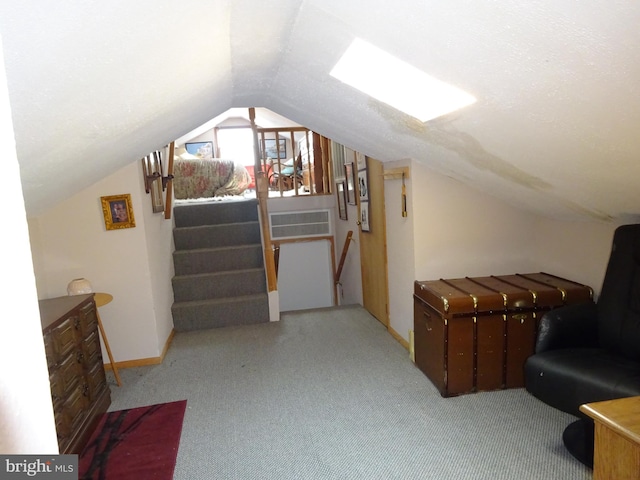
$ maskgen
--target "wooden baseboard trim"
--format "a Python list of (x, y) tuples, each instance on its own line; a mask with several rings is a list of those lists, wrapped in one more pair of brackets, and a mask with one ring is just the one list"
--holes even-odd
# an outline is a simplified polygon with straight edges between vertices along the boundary
[(408, 341), (406, 340), (397, 332), (391, 327), (389, 325), (388, 330), (388, 331), (392, 336), (394, 338), (407, 350), (409, 351), (410, 349), (410, 345)]
[[(172, 341), (176, 330), (172, 330), (165, 343), (161, 356), (157, 357), (152, 357), (140, 359), (131, 360), (119, 362), (115, 362), (116, 367), (119, 369), (153, 365), (161, 364), (164, 360)], [(105, 370), (110, 371), (114, 370), (111, 363), (105, 363), (104, 366)]]
[(173, 329), (172, 329), (165, 343), (161, 356), (162, 361), (163, 361), (166, 355), (171, 344), (175, 334), (175, 330)]

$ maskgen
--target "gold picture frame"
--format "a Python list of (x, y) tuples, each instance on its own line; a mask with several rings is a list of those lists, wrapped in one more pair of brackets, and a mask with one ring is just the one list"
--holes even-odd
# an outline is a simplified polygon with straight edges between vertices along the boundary
[(126, 228), (131, 228), (135, 227), (135, 221), (130, 194), (119, 194), (121, 195), (103, 196), (101, 198), (102, 208), (106, 230), (114, 230)]

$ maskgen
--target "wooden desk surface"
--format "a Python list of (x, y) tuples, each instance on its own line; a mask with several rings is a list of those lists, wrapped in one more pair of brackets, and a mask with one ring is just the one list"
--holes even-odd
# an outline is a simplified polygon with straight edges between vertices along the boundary
[(637, 444), (640, 444), (640, 396), (630, 397), (591, 403), (580, 406), (581, 411), (596, 421), (605, 425), (610, 429), (620, 435)]
[(80, 294), (82, 295), (64, 296), (39, 300), (39, 305), (42, 327), (43, 329), (70, 312), (80, 305), (93, 297), (93, 294)]

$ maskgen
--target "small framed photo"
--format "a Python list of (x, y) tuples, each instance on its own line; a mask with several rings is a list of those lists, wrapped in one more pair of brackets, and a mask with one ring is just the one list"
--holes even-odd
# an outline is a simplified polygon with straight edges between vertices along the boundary
[(200, 158), (209, 160), (213, 159), (213, 142), (209, 141), (203, 142), (197, 142), (185, 143), (185, 148), (188, 153)]
[(354, 163), (350, 162), (345, 164), (345, 174), (347, 185), (346, 191), (347, 193), (347, 203), (350, 205), (356, 205), (355, 190), (355, 176)]
[(338, 215), (340, 218), (340, 220), (347, 220), (347, 193), (344, 187), (344, 181), (340, 182), (336, 182), (336, 193), (338, 196)]
[(130, 194), (120, 194), (122, 195), (103, 196), (101, 199), (103, 213), (106, 230), (112, 230), (135, 227), (135, 223)]
[(264, 158), (271, 158), (275, 160), (279, 158), (280, 159), (287, 159), (286, 144), (286, 139), (282, 138), (278, 138), (278, 144), (276, 144), (276, 139), (265, 139), (265, 151)]
[(365, 155), (361, 153), (356, 151), (355, 154), (356, 161), (356, 165), (358, 170), (362, 170), (366, 169), (367, 165), (366, 164), (366, 157)]
[(361, 202), (370, 200), (369, 199), (367, 169), (358, 171), (358, 187), (360, 203)]
[(362, 232), (370, 232), (369, 211), (369, 202), (365, 201), (360, 203), (360, 224)]

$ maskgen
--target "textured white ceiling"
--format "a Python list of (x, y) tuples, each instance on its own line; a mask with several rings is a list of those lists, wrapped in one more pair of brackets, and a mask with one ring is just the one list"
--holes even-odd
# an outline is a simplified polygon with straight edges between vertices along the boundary
[[(528, 210), (557, 218), (580, 218), (621, 221), (640, 218), (640, 134), (640, 3), (618, 0), (578, 2), (574, 0), (489, 1), (361, 0), (163, 0), (109, 1), (65, 0), (52, 7), (41, 0), (23, 0), (0, 5), (0, 26), (27, 211), (34, 215), (125, 165), (197, 128), (231, 107), (264, 107), (384, 162), (412, 157), (436, 170)], [(460, 111), (423, 124), (369, 98), (329, 76), (329, 72), (354, 37), (360, 37), (427, 72), (475, 95), (479, 102)]]

